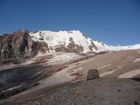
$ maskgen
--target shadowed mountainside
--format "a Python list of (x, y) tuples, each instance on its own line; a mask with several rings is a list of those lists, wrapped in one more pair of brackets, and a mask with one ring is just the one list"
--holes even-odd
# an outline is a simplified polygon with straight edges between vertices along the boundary
[(25, 61), (25, 59), (28, 59), (33, 57), (38, 54), (39, 51), (45, 52), (47, 49), (48, 48), (46, 43), (36, 42), (31, 39), (31, 36), (29, 36), (29, 32), (24, 30), (20, 30), (18, 31), (17, 31), (12, 34), (5, 34), (1, 36), (0, 37), (0, 64), (15, 63), (20, 63)]

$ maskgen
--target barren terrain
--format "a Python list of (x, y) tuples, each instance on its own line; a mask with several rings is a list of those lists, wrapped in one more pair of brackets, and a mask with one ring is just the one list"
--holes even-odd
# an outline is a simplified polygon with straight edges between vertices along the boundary
[[(57, 104), (64, 105), (63, 102), (64, 100), (65, 105), (86, 105), (83, 103), (87, 102), (95, 103), (95, 105), (139, 105), (138, 96), (140, 96), (140, 86), (139, 81), (134, 80), (139, 80), (140, 76), (140, 50), (125, 50), (127, 51), (122, 51), (99, 54), (95, 54), (85, 55), (70, 53), (64, 54), (66, 53), (45, 54), (43, 55), (41, 54), (31, 59), (24, 63), (17, 65), (6, 66), (6, 65), (0, 67), (0, 91), (1, 99), (0, 103), (3, 105), (9, 105), (7, 104), (14, 105), (20, 105), (21, 103), (24, 105), (59, 105)], [(91, 69), (97, 69), (100, 75), (101, 79), (87, 82), (86, 83), (87, 73)], [(73, 93), (76, 87), (82, 90), (78, 93)], [(74, 85), (74, 88), (71, 84), (80, 81), (86, 81)], [(61, 90), (61, 87), (69, 85), (68, 90), (65, 88)], [(57, 89), (62, 91), (58, 91), (53, 94), (48, 92), (57, 90)], [(115, 97), (119, 98), (118, 103)], [(79, 94), (80, 97), (76, 97), (77, 94)], [(62, 100), (59, 98), (62, 94)], [(110, 99), (113, 95), (115, 98)], [(79, 100), (83, 100), (81, 103), (77, 103), (81, 101)], [(27, 100), (28, 104), (24, 104)], [(123, 78), (132, 78), (130, 79), (125, 79)], [(96, 94), (90, 94), (95, 92)], [(83, 98), (84, 97), (86, 101), (84, 101)], [(75, 101), (72, 101), (74, 97)], [(68, 102), (68, 98), (70, 101), (72, 102)], [(47, 99), (49, 101), (43, 101)], [(84, 96), (89, 94), (89, 96)], [(66, 95), (70, 94), (70, 96)], [(39, 98), (43, 96), (43, 98)], [(117, 79), (122, 78), (124, 79)], [(114, 89), (121, 89), (117, 90)], [(126, 104), (123, 103), (126, 102)], [(62, 93), (65, 92), (67, 93)]]

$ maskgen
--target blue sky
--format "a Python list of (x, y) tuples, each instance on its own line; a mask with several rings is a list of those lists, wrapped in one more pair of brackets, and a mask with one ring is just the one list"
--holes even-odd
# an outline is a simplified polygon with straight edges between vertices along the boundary
[(85, 34), (93, 39), (97, 40), (102, 41), (110, 45), (128, 45), (140, 43), (140, 0), (0, 0), (0, 33), (11, 33), (17, 30), (21, 29), (25, 29), (29, 31), (33, 31), (45, 29), (53, 31), (66, 30), (79, 30)]

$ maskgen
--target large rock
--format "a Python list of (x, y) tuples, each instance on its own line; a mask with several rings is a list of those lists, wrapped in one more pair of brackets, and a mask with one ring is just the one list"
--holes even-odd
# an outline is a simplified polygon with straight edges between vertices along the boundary
[(98, 70), (94, 69), (93, 71), (92, 69), (88, 71), (87, 80), (91, 80), (99, 78), (99, 75)]
[(12, 34), (5, 34), (1, 36), (0, 37), (0, 64), (11, 63), (9, 62), (16, 63), (20, 63), (24, 61), (25, 61), (25, 59), (31, 58), (35, 56), (39, 51), (45, 52), (46, 51), (48, 47), (46, 43), (36, 42), (34, 42), (31, 38), (31, 36), (30, 36), (28, 31), (23, 30), (19, 30), (17, 31)]

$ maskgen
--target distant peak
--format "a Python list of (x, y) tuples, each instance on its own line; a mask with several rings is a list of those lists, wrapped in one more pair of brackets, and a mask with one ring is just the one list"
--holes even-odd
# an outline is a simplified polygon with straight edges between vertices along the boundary
[(57, 32), (55, 33), (61, 32), (74, 33), (83, 33), (79, 30), (64, 30), (56, 31), (44, 30), (37, 30), (35, 31), (34, 32), (34, 33), (41, 32)]

